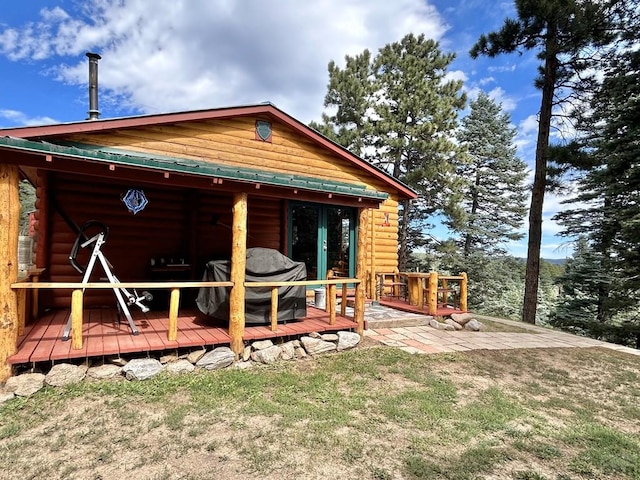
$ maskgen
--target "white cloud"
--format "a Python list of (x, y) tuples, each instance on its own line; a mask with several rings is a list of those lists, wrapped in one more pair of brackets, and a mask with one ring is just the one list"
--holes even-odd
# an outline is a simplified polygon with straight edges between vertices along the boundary
[(489, 76), (481, 79), (478, 81), (479, 85), (483, 86), (490, 83), (494, 83), (496, 81), (494, 77), (493, 76)]
[(40, 22), (0, 31), (0, 52), (12, 60), (44, 60), (59, 63), (53, 68), (59, 79), (73, 85), (86, 85), (87, 73), (85, 51), (94, 51), (102, 55), (100, 66), (101, 109), (105, 117), (110, 110), (118, 113), (136, 111), (151, 113), (196, 109), (270, 101), (304, 121), (319, 119), (327, 81), (327, 63), (332, 59), (341, 64), (345, 54), (355, 55), (367, 48), (373, 51), (411, 32), (440, 40), (447, 28), (436, 9), (422, 0), (400, 0), (393, 2), (382, 0), (321, 0), (314, 2), (290, 2), (283, 0), (268, 2), (234, 2), (223, 0), (154, 0), (152, 8), (147, 0), (91, 0), (77, 3), (66, 11), (59, 7), (42, 10)]
[(14, 110), (6, 109), (0, 109), (0, 117), (9, 120), (13, 124), (21, 126), (27, 126), (40, 125), (60, 123), (58, 121), (50, 117), (45, 116), (37, 117), (29, 117), (22, 112)]
[(468, 78), (466, 74), (461, 70), (453, 70), (455, 71), (450, 71), (446, 73), (445, 78), (446, 81), (454, 81), (459, 80), (465, 82), (469, 79)]
[(511, 72), (515, 71), (516, 67), (515, 63), (510, 65), (492, 66), (490, 66), (487, 68), (489, 72), (496, 72), (500, 73), (505, 72)]

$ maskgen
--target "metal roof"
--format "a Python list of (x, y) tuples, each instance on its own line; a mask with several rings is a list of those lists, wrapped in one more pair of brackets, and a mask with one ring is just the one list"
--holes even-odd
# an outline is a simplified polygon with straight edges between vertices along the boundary
[(93, 145), (67, 142), (56, 144), (48, 142), (28, 140), (4, 136), (0, 138), (0, 147), (8, 147), (15, 150), (69, 158), (76, 158), (148, 169), (159, 171), (179, 173), (189, 175), (202, 176), (235, 181), (301, 189), (311, 191), (361, 197), (382, 201), (388, 198), (388, 193), (368, 189), (364, 186), (304, 176), (272, 172), (248, 168), (216, 164), (208, 161), (161, 155), (156, 155)]

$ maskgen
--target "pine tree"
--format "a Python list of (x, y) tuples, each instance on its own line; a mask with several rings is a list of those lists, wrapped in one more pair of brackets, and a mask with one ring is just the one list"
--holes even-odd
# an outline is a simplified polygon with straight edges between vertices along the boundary
[(404, 270), (410, 251), (420, 242), (422, 231), (432, 215), (442, 212), (456, 219), (462, 215), (458, 206), (460, 184), (455, 174), (455, 164), (459, 159), (459, 148), (451, 139), (457, 124), (457, 115), (467, 100), (461, 91), (462, 81), (446, 80), (447, 69), (454, 58), (454, 54), (442, 54), (438, 42), (408, 33), (401, 41), (386, 45), (373, 58), (367, 50), (355, 57), (346, 57), (346, 66), (341, 70), (333, 61), (329, 65), (329, 84), (324, 106), (337, 110), (334, 115), (323, 115), (323, 123), (311, 125), (358, 154), (363, 156), (418, 191), (420, 197), (416, 203), (403, 202), (400, 207), (399, 246), (399, 267)]
[(543, 203), (546, 186), (549, 141), (553, 107), (561, 101), (556, 95), (564, 90), (570, 99), (571, 89), (576, 90), (585, 86), (585, 82), (571, 86), (572, 79), (579, 78), (592, 64), (585, 53), (610, 42), (614, 39), (611, 11), (621, 1), (581, 0), (515, 0), (517, 19), (507, 18), (499, 31), (481, 36), (470, 52), (472, 57), (483, 55), (493, 57), (499, 54), (527, 50), (536, 50), (541, 63), (536, 85), (542, 92), (535, 162), (535, 169), (529, 214), (529, 230), (526, 278), (523, 311), (523, 321), (535, 324), (539, 277)]
[(510, 116), (502, 111), (502, 107), (489, 98), (485, 93), (481, 93), (477, 99), (470, 104), (471, 111), (463, 120), (458, 136), (459, 143), (467, 148), (468, 163), (461, 163), (458, 167), (460, 177), (468, 179), (469, 183), (464, 193), (463, 206), (466, 213), (466, 220), (461, 227), (452, 229), (460, 234), (460, 243), (465, 259), (475, 252), (490, 255), (506, 253), (504, 245), (508, 240), (520, 240), (524, 235), (517, 230), (523, 226), (527, 195), (524, 182), (526, 177), (526, 164), (516, 156), (516, 148), (514, 144), (516, 129), (510, 124)]

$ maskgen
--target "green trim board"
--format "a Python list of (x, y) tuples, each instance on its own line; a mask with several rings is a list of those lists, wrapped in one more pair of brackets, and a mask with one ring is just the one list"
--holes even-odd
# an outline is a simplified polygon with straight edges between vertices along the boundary
[(7, 147), (15, 150), (89, 160), (108, 163), (147, 168), (155, 170), (216, 178), (235, 181), (241, 181), (281, 187), (298, 188), (311, 191), (344, 195), (384, 201), (388, 198), (388, 193), (367, 189), (363, 186), (297, 175), (270, 172), (243, 167), (234, 167), (179, 157), (143, 154), (136, 152), (100, 146), (66, 142), (58, 144), (48, 142), (28, 140), (11, 137), (0, 137), (0, 147)]

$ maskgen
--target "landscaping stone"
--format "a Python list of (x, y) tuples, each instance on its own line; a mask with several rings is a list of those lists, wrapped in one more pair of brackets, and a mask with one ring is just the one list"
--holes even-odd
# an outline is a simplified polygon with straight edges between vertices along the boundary
[(87, 366), (80, 366), (64, 363), (54, 365), (45, 377), (45, 384), (55, 387), (62, 387), (68, 385), (79, 383), (85, 378), (87, 370)]
[(473, 314), (466, 312), (468, 313), (462, 313), (458, 314), (453, 312), (450, 316), (452, 320), (459, 324), (463, 326), (467, 323), (474, 318)]
[(181, 359), (176, 361), (168, 363), (165, 367), (166, 371), (171, 374), (180, 374), (189, 373), (195, 370), (195, 366), (192, 363), (185, 359)]
[(133, 359), (126, 364), (122, 369), (123, 372), (128, 380), (135, 381), (142, 381), (153, 377), (160, 373), (165, 368), (157, 359), (147, 358), (143, 358), (141, 359)]
[(127, 363), (127, 360), (124, 359), (120, 357), (115, 357), (111, 359), (110, 358), (109, 362), (115, 365), (120, 367), (124, 367)]
[(253, 352), (252, 357), (255, 361), (261, 363), (268, 364), (272, 363), (276, 361), (281, 357), (282, 351), (279, 346), (273, 345), (270, 347)]
[(243, 351), (242, 357), (242, 361), (245, 362), (249, 361), (251, 358), (252, 347), (250, 345), (246, 345)]
[(200, 349), (202, 350), (196, 350), (191, 352), (187, 355), (187, 359), (190, 363), (195, 364), (206, 354), (206, 350), (204, 349)]
[(196, 364), (196, 366), (209, 370), (214, 370), (227, 367), (233, 363), (235, 359), (235, 355), (229, 347), (218, 347), (204, 355)]
[(98, 380), (102, 380), (116, 378), (121, 376), (122, 372), (122, 368), (116, 365), (110, 364), (106, 364), (98, 366), (89, 368), (87, 372), (87, 377)]
[(322, 334), (321, 337), (322, 340), (332, 342), (337, 342), (338, 340), (338, 335), (333, 333), (328, 333), (330, 334)]
[(272, 341), (273, 340), (266, 339), (268, 340), (263, 340), (254, 342), (252, 345), (253, 350), (260, 350), (269, 348), (273, 346), (274, 345)]
[(307, 357), (308, 356), (305, 350), (302, 346), (298, 347), (295, 347), (295, 355), (296, 359), (303, 359)]
[(28, 397), (32, 395), (44, 387), (45, 374), (37, 373), (28, 373), (17, 376), (10, 377), (5, 384), (4, 391), (9, 393), (13, 393), (17, 396)]
[(432, 319), (431, 321), (430, 319), (429, 325), (433, 328), (440, 330), (451, 331), (455, 330), (453, 326), (445, 323), (440, 322), (436, 319)]
[(301, 338), (301, 342), (305, 349), (307, 354), (314, 355), (335, 350), (337, 348), (336, 344), (332, 342), (328, 342), (324, 341), (319, 338), (313, 338), (309, 336), (305, 336)]
[(456, 331), (462, 330), (463, 328), (464, 327), (452, 319), (451, 318), (447, 318), (445, 321), (446, 324), (453, 326)]
[(312, 338), (320, 339), (322, 335), (317, 332), (311, 332), (308, 336)]
[(178, 360), (178, 356), (174, 354), (168, 354), (160, 357), (159, 360), (162, 365), (167, 364), (171, 362), (174, 362)]
[(337, 351), (342, 351), (348, 349), (353, 348), (359, 344), (361, 340), (360, 335), (354, 332), (344, 331), (339, 331), (337, 334), (338, 340), (337, 347)]
[(12, 392), (0, 392), (0, 404), (2, 404), (14, 398), (15, 398), (15, 394)]
[(291, 360), (295, 358), (295, 347), (293, 343), (294, 342), (286, 342), (280, 346), (281, 350), (281, 359), (286, 360)]
[(483, 324), (475, 319), (472, 319), (464, 325), (464, 329), (474, 331), (481, 331), (484, 326)]

